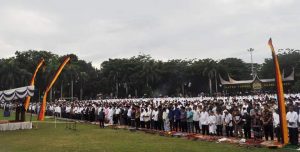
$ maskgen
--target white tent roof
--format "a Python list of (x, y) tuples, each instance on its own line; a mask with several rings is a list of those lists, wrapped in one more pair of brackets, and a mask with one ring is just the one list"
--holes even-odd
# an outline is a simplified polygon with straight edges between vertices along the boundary
[(22, 99), (28, 96), (33, 96), (34, 94), (34, 86), (24, 86), (26, 87), (22, 87), (8, 90), (0, 91), (0, 101), (10, 101), (15, 100)]

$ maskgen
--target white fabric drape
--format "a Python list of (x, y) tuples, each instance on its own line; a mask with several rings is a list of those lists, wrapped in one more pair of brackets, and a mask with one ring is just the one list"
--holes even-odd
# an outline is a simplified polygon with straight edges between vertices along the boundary
[(33, 96), (34, 94), (34, 86), (27, 86), (25, 87), (24, 87), (13, 89), (2, 91), (0, 91), (0, 101), (10, 101), (20, 99), (22, 99), (28, 96)]

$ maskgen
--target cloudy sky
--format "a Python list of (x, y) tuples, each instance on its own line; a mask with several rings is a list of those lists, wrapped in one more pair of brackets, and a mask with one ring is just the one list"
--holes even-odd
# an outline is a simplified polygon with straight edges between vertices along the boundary
[(211, 58), (218, 59), (229, 57), (235, 57), (242, 58), (245, 62), (250, 62), (250, 55), (246, 50), (251, 47), (255, 49), (253, 56), (255, 62), (263, 62), (264, 58), (270, 57), (270, 52), (266, 44), (269, 37), (273, 37), (273, 42), (276, 48), (300, 48), (300, 16), (300, 0), (117, 0), (48, 0), (0, 0), (0, 58), (12, 57), (16, 50), (22, 51), (31, 49), (38, 50), (47, 50), (61, 55), (69, 53), (75, 53), (82, 59), (92, 62), (95, 67), (99, 67), (102, 61), (112, 58), (128, 57), (135, 56), (141, 53), (150, 54), (153, 58), (162, 60), (175, 59)]

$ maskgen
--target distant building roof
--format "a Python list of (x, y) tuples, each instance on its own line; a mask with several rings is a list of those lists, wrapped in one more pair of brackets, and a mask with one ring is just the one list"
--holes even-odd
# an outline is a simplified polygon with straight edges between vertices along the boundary
[[(219, 75), (220, 81), (222, 85), (226, 85), (243, 84), (250, 84), (254, 82), (256, 80), (257, 80), (263, 83), (271, 82), (275, 82), (275, 78), (271, 79), (261, 79), (256, 75), (254, 76), (252, 80), (234, 80), (233, 77), (232, 79), (228, 73), (228, 81), (223, 79), (221, 75)], [(282, 74), (283, 81), (294, 81), (294, 68), (292, 72), (289, 76), (285, 77), (284, 76), (284, 70)]]

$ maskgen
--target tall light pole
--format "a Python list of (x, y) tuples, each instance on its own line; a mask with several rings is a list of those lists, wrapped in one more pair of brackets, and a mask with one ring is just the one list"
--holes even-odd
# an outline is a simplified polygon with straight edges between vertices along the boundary
[(250, 52), (251, 58), (251, 73), (252, 77), (254, 77), (254, 73), (253, 60), (252, 54), (254, 50), (253, 48), (250, 48), (246, 51)]

